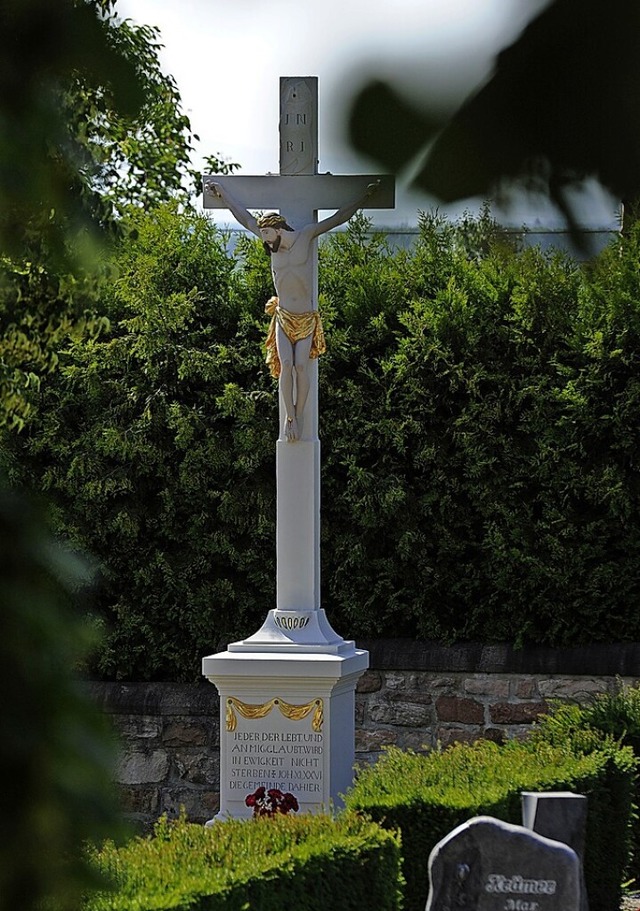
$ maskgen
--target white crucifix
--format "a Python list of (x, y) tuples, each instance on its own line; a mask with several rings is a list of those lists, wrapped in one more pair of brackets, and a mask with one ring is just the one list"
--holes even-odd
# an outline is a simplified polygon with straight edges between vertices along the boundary
[[(277, 442), (277, 588), (276, 611), (270, 613), (266, 629), (235, 646), (253, 649), (262, 641), (265, 646), (327, 645), (327, 637), (338, 646), (338, 638), (329, 628), (320, 605), (320, 445), (318, 437), (318, 390), (316, 357), (324, 351), (324, 337), (317, 299), (317, 237), (347, 221), (360, 208), (392, 208), (394, 203), (394, 182), (392, 177), (375, 175), (338, 176), (318, 173), (317, 77), (282, 77), (280, 81), (280, 175), (234, 176), (209, 175), (204, 178), (204, 207), (229, 209), (238, 222), (261, 239), (270, 258), (275, 293), (265, 308), (272, 318), (267, 338), (267, 360), (279, 386), (279, 436)], [(318, 210), (336, 210), (332, 215), (318, 222)]]
[[(268, 304), (273, 317), (267, 340), (273, 374), (279, 374), (280, 432), (276, 445), (277, 499), (277, 599), (260, 630), (242, 641), (229, 644), (226, 651), (203, 658), (203, 675), (216, 686), (220, 695), (220, 810), (215, 819), (249, 815), (246, 800), (258, 787), (292, 792), (304, 812), (336, 807), (353, 780), (356, 681), (368, 666), (368, 653), (334, 632), (320, 604), (320, 443), (318, 437), (318, 359), (324, 343), (317, 300), (317, 236), (346, 221), (359, 208), (388, 208), (393, 206), (393, 178), (373, 176), (338, 176), (317, 173), (317, 78), (285, 77), (280, 80), (280, 174), (255, 177), (209, 175), (205, 180), (205, 207), (230, 209), (239, 222), (263, 240), (270, 256), (275, 295)], [(318, 223), (317, 210), (336, 210), (334, 214)], [(253, 215), (249, 210), (274, 211), (265, 217)]]

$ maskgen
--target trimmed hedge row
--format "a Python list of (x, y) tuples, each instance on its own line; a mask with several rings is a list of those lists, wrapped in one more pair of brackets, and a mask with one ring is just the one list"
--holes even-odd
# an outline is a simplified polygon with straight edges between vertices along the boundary
[(457, 826), (475, 816), (487, 815), (521, 825), (521, 791), (569, 791), (586, 795), (589, 801), (585, 858), (585, 872), (590, 911), (611, 911), (619, 906), (623, 874), (627, 863), (635, 762), (632, 751), (606, 742), (588, 754), (575, 755), (567, 748), (559, 748), (540, 741), (533, 744), (512, 741), (500, 747), (486, 740), (471, 745), (459, 744), (444, 751), (420, 755), (391, 748), (376, 765), (363, 771), (346, 800), (349, 809), (364, 813), (387, 828), (400, 830), (402, 839), (403, 871), (406, 882), (405, 911), (423, 911), (428, 893), (428, 857), (435, 844)]
[(159, 820), (154, 837), (135, 839), (122, 848), (109, 843), (92, 855), (99, 872), (115, 883), (115, 889), (94, 895), (85, 905), (85, 911), (243, 911), (250, 907), (266, 911), (367, 911), (373, 906), (378, 911), (397, 911), (400, 907), (400, 852), (398, 836), (355, 814), (343, 814), (336, 819), (321, 815), (289, 816), (242, 821), (232, 820), (206, 828), (181, 821)]
[(346, 810), (336, 818), (320, 815), (227, 821), (208, 829), (178, 821), (160, 820), (152, 838), (137, 838), (122, 848), (110, 843), (92, 852), (93, 867), (116, 888), (92, 895), (84, 911), (167, 911), (174, 908), (201, 911), (235, 911), (255, 907), (265, 911), (360, 908), (423, 910), (428, 892), (428, 858), (433, 846), (460, 824), (478, 815), (489, 815), (518, 825), (521, 821), (521, 791), (571, 791), (589, 798), (584, 870), (591, 911), (608, 911), (619, 906), (623, 879), (628, 861), (634, 787), (638, 762), (632, 750), (579, 723), (561, 707), (550, 725), (545, 718), (534, 736), (525, 742), (459, 744), (424, 755), (390, 749), (374, 767), (363, 770), (346, 799)]
[[(640, 688), (621, 686), (616, 692), (598, 694), (589, 705), (559, 703), (553, 706), (550, 713), (540, 716), (532, 733), (533, 743), (542, 741), (560, 746), (570, 741), (576, 749), (588, 751), (599, 747), (604, 737), (612, 738), (620, 745), (631, 748), (640, 763)], [(633, 824), (631, 834), (629, 864), (625, 878), (635, 880), (635, 888), (640, 884), (640, 819), (638, 813), (640, 806), (640, 776), (636, 775), (633, 800)]]

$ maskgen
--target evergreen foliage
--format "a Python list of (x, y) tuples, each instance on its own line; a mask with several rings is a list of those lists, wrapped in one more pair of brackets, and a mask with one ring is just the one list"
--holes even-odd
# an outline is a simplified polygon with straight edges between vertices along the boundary
[(110, 842), (93, 855), (98, 870), (113, 881), (116, 889), (93, 896), (84, 907), (89, 911), (123, 911), (135, 908), (157, 911), (168, 909), (197, 909), (201, 911), (241, 911), (250, 907), (268, 911), (323, 911), (328, 908), (338, 911), (357, 911), (374, 906), (379, 911), (396, 911), (400, 907), (399, 842), (397, 836), (354, 814), (344, 814), (337, 818), (307, 814), (299, 818), (281, 816), (250, 821), (232, 820), (207, 828), (187, 824), (183, 819), (170, 823), (164, 818), (157, 824), (154, 837), (134, 840), (120, 849)]
[[(549, 743), (559, 746), (570, 742), (576, 750), (584, 752), (598, 749), (604, 738), (612, 739), (622, 746), (630, 747), (640, 761), (640, 688), (620, 685), (614, 693), (598, 693), (591, 702), (584, 705), (569, 703), (555, 703), (547, 714), (540, 716), (532, 733), (533, 743)], [(639, 820), (640, 798), (640, 777), (636, 775), (634, 781), (632, 824), (630, 838), (630, 852), (629, 863), (625, 874), (627, 879), (632, 881), (634, 889), (640, 882), (640, 825)]]
[(406, 880), (405, 907), (408, 911), (421, 911), (425, 906), (428, 890), (427, 859), (433, 847), (455, 827), (478, 815), (488, 815), (515, 824), (521, 825), (521, 791), (567, 791), (587, 795), (589, 802), (585, 856), (585, 876), (590, 907), (595, 911), (606, 911), (619, 906), (622, 879), (628, 856), (628, 836), (636, 762), (630, 749), (621, 749), (608, 740), (586, 754), (573, 749), (569, 738), (561, 746), (549, 744), (540, 738), (532, 743), (511, 741), (502, 746), (486, 741), (456, 745), (446, 750), (420, 755), (391, 748), (376, 765), (362, 771), (346, 801), (349, 809), (366, 814), (385, 827), (400, 830), (403, 847), (403, 873)]
[(321, 276), (335, 328), (321, 374), (324, 460), (323, 515), (325, 600), (355, 635), (416, 635), (427, 639), (532, 642), (553, 645), (637, 639), (635, 601), (639, 578), (637, 390), (637, 227), (632, 237), (619, 242), (588, 273), (560, 254), (548, 257), (533, 249), (514, 254), (484, 225), (484, 248), (468, 233), (424, 218), (416, 250), (390, 257), (380, 246), (362, 239), (356, 227), (328, 242)]
[[(393, 636), (556, 645), (640, 640), (640, 616), (634, 607), (640, 596), (639, 426), (640, 228), (636, 227), (589, 266), (579, 266), (564, 255), (512, 249), (487, 215), (452, 226), (436, 216), (423, 216), (417, 241), (411, 250), (394, 250), (359, 216), (320, 249), (320, 297), (329, 349), (320, 361), (323, 601), (335, 628), (359, 637)], [(5, 435), (5, 454), (15, 477), (44, 488), (54, 501), (59, 532), (99, 560), (103, 583), (96, 603), (109, 632), (98, 670), (109, 677), (191, 680), (199, 675), (200, 657), (226, 642), (255, 632), (274, 603), (276, 389), (263, 364), (264, 304), (272, 292), (268, 261), (257, 242), (244, 238), (231, 259), (225, 252), (225, 238), (204, 220), (170, 205), (133, 216), (133, 232), (108, 266), (112, 277), (91, 305), (98, 329), (55, 350), (60, 368), (33, 393), (38, 412), (25, 433)]]
[(110, 633), (97, 670), (108, 675), (143, 678), (193, 676), (202, 655), (212, 647), (212, 637), (238, 637), (274, 598), (274, 457), (268, 441), (274, 406), (268, 379), (261, 368), (261, 331), (256, 315), (238, 296), (222, 237), (205, 218), (180, 214), (173, 204), (150, 218), (139, 215), (137, 242), (124, 244), (113, 281), (102, 302), (105, 328), (99, 337), (75, 339), (61, 357), (57, 378), (43, 391), (39, 424), (29, 443), (39, 465), (40, 483), (56, 504), (60, 531), (99, 561), (100, 586), (95, 607)]

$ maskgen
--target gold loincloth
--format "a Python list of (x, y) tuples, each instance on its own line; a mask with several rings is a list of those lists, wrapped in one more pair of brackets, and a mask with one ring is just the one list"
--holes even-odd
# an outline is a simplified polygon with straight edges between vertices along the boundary
[(272, 316), (265, 343), (267, 353), (266, 362), (273, 377), (278, 378), (281, 372), (281, 364), (277, 349), (276, 336), (276, 325), (278, 323), (293, 346), (298, 342), (312, 335), (312, 340), (309, 358), (316, 358), (327, 350), (321, 318), (318, 311), (308, 311), (300, 313), (291, 312), (281, 308), (277, 297), (272, 297), (265, 306), (265, 312)]

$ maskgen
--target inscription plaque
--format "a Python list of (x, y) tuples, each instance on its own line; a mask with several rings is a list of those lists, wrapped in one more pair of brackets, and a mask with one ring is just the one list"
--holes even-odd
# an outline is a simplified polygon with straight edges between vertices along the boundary
[(240, 801), (244, 804), (245, 797), (261, 786), (267, 789), (276, 788), (284, 792), (291, 792), (297, 799), (301, 810), (308, 810), (322, 802), (325, 773), (323, 700), (319, 698), (304, 704), (293, 704), (276, 697), (264, 703), (250, 704), (234, 697), (226, 697), (226, 779), (222, 783), (227, 790), (231, 801)]
[(284, 175), (314, 174), (317, 170), (318, 151), (317, 130), (317, 77), (281, 77), (280, 84), (281, 101), (280, 138), (280, 173)]

